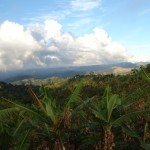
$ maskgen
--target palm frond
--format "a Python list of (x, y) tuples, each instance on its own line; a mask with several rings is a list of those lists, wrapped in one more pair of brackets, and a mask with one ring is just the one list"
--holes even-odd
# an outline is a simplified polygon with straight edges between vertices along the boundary
[(4, 98), (2, 99), (10, 103), (15, 106), (16, 106), (17, 110), (18, 108), (22, 111), (23, 110), (25, 110), (26, 114), (27, 112), (29, 116), (32, 117), (33, 117), (41, 121), (43, 121), (49, 123), (49, 121), (46, 117), (42, 117), (44, 116), (42, 115), (36, 111), (32, 109), (22, 105), (14, 102)]
[(27, 142), (27, 138), (30, 133), (30, 130), (26, 131), (26, 132), (18, 148), (18, 150), (24, 150), (28, 149), (29, 144), (28, 146)]
[(1, 121), (4, 120), (14, 114), (19, 110), (17, 107), (11, 107), (13, 108), (8, 108), (0, 110), (0, 119)]
[(93, 109), (91, 109), (91, 110), (95, 117), (104, 121), (108, 121), (106, 119), (100, 111)]
[(71, 108), (75, 106), (81, 102), (82, 100), (80, 96), (80, 93), (82, 89), (83, 84), (81, 83), (83, 82), (80, 82), (75, 89), (69, 98), (69, 99), (66, 105), (67, 107)]
[(49, 98), (45, 99), (45, 103), (44, 101), (45, 105), (47, 114), (51, 119), (54, 124), (56, 124), (58, 120), (58, 116), (57, 118), (58, 112), (58, 108), (56, 108), (56, 106), (55, 101)]
[(22, 119), (22, 120), (19, 124), (17, 128), (15, 130), (13, 134), (14, 137), (18, 132), (23, 124), (25, 120), (26, 119)]
[(132, 129), (131, 129), (126, 125), (122, 125), (122, 130), (128, 135), (132, 137), (137, 138), (140, 142), (142, 140), (140, 136), (139, 134), (138, 136), (138, 133)]
[(129, 121), (133, 121), (140, 118), (141, 117), (145, 116), (150, 115), (150, 109), (146, 109), (148, 110), (139, 111), (131, 112), (127, 114), (123, 115), (117, 119), (112, 122), (112, 124), (113, 124), (116, 125), (114, 124), (118, 125), (125, 122)]
[(90, 109), (93, 114), (95, 117), (104, 121), (107, 121), (107, 108), (106, 103), (103, 102), (106, 102), (106, 98), (105, 101), (101, 100), (103, 101), (99, 100), (97, 104), (97, 102), (93, 102), (90, 106)]
[(117, 105), (119, 104), (119, 100), (121, 104), (121, 102), (118, 96), (118, 95), (115, 94), (111, 96), (108, 101), (107, 108), (107, 119), (108, 123), (111, 117), (112, 113), (116, 106)]
[(34, 101), (36, 106), (39, 108), (41, 108), (42, 111), (46, 113), (46, 111), (42, 103), (35, 93), (34, 93), (32, 89), (30, 87), (29, 91)]
[(88, 105), (90, 105), (90, 101), (91, 103), (96, 97), (97, 96), (92, 96), (94, 97), (89, 98), (81, 103), (81, 104), (74, 109), (72, 113), (73, 113), (82, 109)]
[(55, 98), (54, 100), (50, 93), (49, 89), (45, 87), (41, 87), (41, 93), (43, 97), (43, 103), (45, 108), (46, 114), (49, 118), (50, 116), (50, 118), (55, 125), (59, 119), (58, 117), (59, 115), (59, 107), (56, 106), (56, 103)]
[(109, 100), (111, 89), (109, 86), (107, 86), (106, 91), (106, 97), (104, 99), (106, 98), (107, 110), (109, 109)]

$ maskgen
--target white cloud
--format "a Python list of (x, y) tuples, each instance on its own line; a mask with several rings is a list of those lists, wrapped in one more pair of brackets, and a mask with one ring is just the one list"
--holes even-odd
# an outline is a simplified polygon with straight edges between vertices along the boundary
[(61, 34), (61, 29), (62, 27), (57, 21), (53, 20), (46, 20), (45, 23), (45, 27), (44, 25), (45, 30), (47, 33), (47, 38), (54, 38), (54, 39), (60, 36)]
[(91, 10), (99, 6), (100, 6), (101, 0), (72, 0), (71, 2), (71, 6), (74, 10), (78, 10), (83, 11)]
[(24, 62), (33, 52), (38, 50), (40, 49), (40, 45), (34, 39), (28, 30), (25, 30), (23, 26), (19, 24), (12, 22), (6, 21), (2, 23), (0, 27), (0, 65), (0, 70), (5, 68), (10, 69), (22, 68), (24, 66)]
[(96, 27), (93, 31), (93, 33), (82, 36), (77, 38), (77, 42), (80, 50), (78, 53), (79, 53), (79, 59), (77, 59), (75, 63), (77, 64), (81, 64), (80, 63), (85, 65), (88, 64), (97, 64), (110, 63), (123, 61), (127, 59), (125, 48), (120, 44), (111, 40), (111, 39), (105, 30), (97, 28)]
[(122, 61), (127, 60), (127, 56), (125, 48), (119, 43), (111, 39), (106, 31), (102, 29), (98, 28), (93, 29), (93, 32), (79, 37), (74, 37), (71, 33), (63, 32), (62, 25), (57, 22), (58, 21), (52, 20), (47, 20), (42, 24), (33, 24), (25, 28), (25, 27), (17, 23), (12, 22), (8, 21), (3, 22), (0, 27), (0, 70), (7, 69), (11, 70), (12, 69), (26, 68), (39, 67), (51, 67), (60, 66), (83, 65), (100, 64), (107, 63), (113, 63)]

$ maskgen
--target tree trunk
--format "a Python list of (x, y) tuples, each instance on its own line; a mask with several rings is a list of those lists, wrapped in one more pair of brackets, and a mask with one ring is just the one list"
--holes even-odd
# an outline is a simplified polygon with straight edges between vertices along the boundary
[(114, 140), (114, 136), (111, 130), (111, 126), (106, 126), (108, 127), (104, 127), (104, 133), (103, 146), (103, 150), (113, 150), (113, 148), (115, 145)]

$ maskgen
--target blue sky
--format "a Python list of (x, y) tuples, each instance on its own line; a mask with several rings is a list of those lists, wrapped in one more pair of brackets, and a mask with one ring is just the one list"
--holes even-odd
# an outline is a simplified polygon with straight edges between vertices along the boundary
[(141, 54), (142, 56), (142, 61), (145, 59), (146, 62), (150, 55), (150, 0), (41, 0), (25, 0), (27, 1), (19, 0), (0, 0), (0, 25), (7, 20), (17, 23), (25, 27), (27, 27), (32, 24), (36, 24), (37, 23), (42, 24), (45, 20), (52, 19), (56, 21), (62, 25), (63, 32), (71, 33), (73, 36), (78, 37), (82, 36), (86, 34), (90, 34), (94, 28), (99, 28), (104, 30), (108, 33), (112, 40), (116, 41), (122, 44), (126, 49), (129, 54), (137, 56), (138, 62)]

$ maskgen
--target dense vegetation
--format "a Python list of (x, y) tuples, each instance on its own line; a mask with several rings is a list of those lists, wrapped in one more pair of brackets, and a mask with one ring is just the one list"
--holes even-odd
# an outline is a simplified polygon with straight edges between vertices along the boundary
[(100, 75), (102, 74), (94, 75), (92, 74), (84, 76), (76, 76), (73, 78), (60, 80), (45, 86), (40, 87), (38, 92), (37, 87), (15, 86), (9, 84), (1, 83), (0, 90), (1, 101), (0, 106), (0, 149), (5, 150), (12, 149), (21, 150), (28, 149), (35, 150), (33, 149), (43, 150), (47, 149), (64, 150), (62, 149), (71, 150), (80, 150), (84, 149), (97, 150), (124, 150), (129, 149), (131, 150), (150, 149), (150, 69), (150, 64), (146, 68), (134, 69), (129, 75)]
[(33, 101), (32, 97), (31, 96), (28, 91), (29, 87), (30, 87), (36, 92), (38, 92), (39, 87), (37, 86), (33, 86), (17, 85), (8, 84), (4, 82), (0, 82), (0, 97), (3, 97), (7, 99), (18, 100), (23, 103), (27, 104), (28, 103), (32, 103)]

